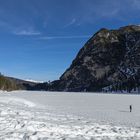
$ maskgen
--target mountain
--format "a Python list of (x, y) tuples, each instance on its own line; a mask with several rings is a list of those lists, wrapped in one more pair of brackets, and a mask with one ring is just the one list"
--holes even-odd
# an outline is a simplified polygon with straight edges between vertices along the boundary
[(7, 77), (7, 76), (0, 75), (0, 90), (5, 90), (9, 91), (16, 90), (48, 90), (48, 83), (40, 83), (29, 81), (19, 79), (11, 77)]
[(31, 87), (35, 86), (35, 83), (29, 82), (22, 80), (10, 77), (7, 77), (3, 75), (0, 75), (0, 90), (5, 90), (9, 91), (16, 90), (30, 90), (31, 88)]
[(30, 90), (34, 85), (35, 87), (36, 83), (32, 82), (19, 79), (11, 77), (7, 77), (5, 75), (5, 78), (7, 78), (10, 82), (15, 84), (17, 88), (17, 89), (24, 90)]
[(17, 90), (18, 88), (15, 83), (10, 80), (2, 75), (0, 73), (0, 90), (9, 90), (7, 91), (13, 90)]
[(51, 83), (49, 88), (50, 90), (69, 91), (120, 91), (124, 90), (130, 92), (133, 90), (139, 90), (140, 84), (140, 26), (134, 25), (122, 27), (116, 30), (111, 30), (104, 28), (100, 30), (91, 37), (84, 46), (79, 52), (69, 68), (68, 68), (60, 78), (60, 79)]

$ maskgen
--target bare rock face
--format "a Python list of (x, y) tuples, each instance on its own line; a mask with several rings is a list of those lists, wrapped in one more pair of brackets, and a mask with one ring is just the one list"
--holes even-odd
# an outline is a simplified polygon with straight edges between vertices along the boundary
[(54, 81), (52, 84), (52, 90), (69, 91), (97, 91), (108, 90), (106, 91), (113, 90), (128, 90), (129, 92), (133, 89), (139, 88), (140, 83), (140, 79), (139, 81), (140, 75), (140, 26), (131, 25), (129, 26), (123, 27), (117, 30), (109, 30), (104, 28), (100, 30), (94, 35), (89, 39), (82, 49), (81, 49), (69, 68), (63, 74), (58, 81)]

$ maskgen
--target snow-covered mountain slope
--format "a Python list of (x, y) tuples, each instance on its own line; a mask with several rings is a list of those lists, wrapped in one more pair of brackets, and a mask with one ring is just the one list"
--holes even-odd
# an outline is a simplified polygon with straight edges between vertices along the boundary
[[(59, 140), (105, 140), (140, 140), (140, 108), (139, 110), (140, 102), (140, 96), (134, 95), (108, 95), (98, 94), (70, 93), (60, 93), (38, 92), (29, 92), (23, 91), (21, 92), (18, 91), (9, 93), (0, 92), (0, 140)], [(132, 104), (133, 109), (131, 114), (129, 111), (129, 105)]]

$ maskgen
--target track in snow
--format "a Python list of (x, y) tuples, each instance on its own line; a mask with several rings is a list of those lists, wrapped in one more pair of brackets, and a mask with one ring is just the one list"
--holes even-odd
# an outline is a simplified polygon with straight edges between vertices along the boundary
[(23, 100), (22, 98), (8, 97), (7, 101), (6, 98), (2, 98), (5, 100), (0, 99), (0, 140), (60, 140), (113, 140), (139, 140), (140, 138), (140, 128), (134, 128), (122, 126), (116, 126), (109, 124), (100, 124), (91, 120), (89, 120), (69, 114), (61, 114), (55, 113), (50, 111), (52, 110), (42, 107), (38, 107), (33, 103), (29, 101)]

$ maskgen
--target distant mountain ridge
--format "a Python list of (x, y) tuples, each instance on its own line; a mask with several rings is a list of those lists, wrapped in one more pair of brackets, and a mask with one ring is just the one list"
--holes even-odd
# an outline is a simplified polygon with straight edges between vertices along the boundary
[(40, 83), (29, 81), (19, 79), (11, 77), (3, 76), (5, 75), (0, 75), (0, 90), (5, 90), (9, 91), (16, 90), (48, 90), (48, 83)]
[(0, 90), (6, 90), (10, 91), (11, 90), (17, 90), (18, 88), (15, 83), (11, 81), (7, 78), (0, 74)]

